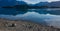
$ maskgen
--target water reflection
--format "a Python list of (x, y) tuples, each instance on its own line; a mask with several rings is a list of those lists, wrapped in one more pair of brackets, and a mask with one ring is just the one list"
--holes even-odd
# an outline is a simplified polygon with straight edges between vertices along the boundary
[(50, 9), (44, 8), (46, 9), (22, 9), (10, 8), (0, 8), (0, 14), (11, 15), (13, 15), (24, 14), (28, 12), (36, 12), (40, 14), (49, 14), (56, 15), (60, 15), (60, 8)]
[[(58, 18), (59, 19), (58, 22), (60, 20), (60, 16), (47, 14), (40, 14), (36, 12), (28, 12), (24, 14), (19, 14), (15, 16), (11, 15), (0, 15), (0, 18), (3, 18), (13, 20), (23, 20), (33, 22), (45, 25), (48, 24), (49, 24), (51, 23), (48, 21), (52, 20), (50, 21), (55, 21), (56, 18), (56, 22)], [(49, 23), (48, 23), (48, 22), (49, 22)]]
[(29, 11), (34, 12), (38, 12), (40, 14), (49, 14), (56, 15), (60, 15), (60, 8), (55, 8), (51, 9), (53, 8), (47, 8), (49, 9), (46, 8), (44, 9), (29, 9)]
[(16, 8), (0, 8), (0, 14), (7, 15), (12, 15), (23, 14), (27, 12), (27, 10), (19, 10), (21, 9), (17, 10)]
[[(55, 9), (57, 10), (49, 9), (29, 9), (25, 11), (24, 9), (23, 11), (21, 10), (16, 11), (15, 9), (0, 9), (1, 10), (0, 13), (0, 18), (3, 18), (13, 20), (23, 20), (33, 22), (41, 24), (46, 25), (54, 26), (60, 27), (60, 10)], [(12, 15), (14, 15), (15, 13), (15, 16)], [(56, 23), (57, 21), (58, 23)], [(16, 12), (17, 12), (18, 13), (16, 13)], [(6, 16), (6, 14), (7, 14), (7, 15)], [(56, 24), (57, 25), (55, 25), (55, 24)], [(59, 23), (59, 26), (58, 25)]]
[(48, 13), (47, 9), (38, 9), (34, 10), (30, 10), (28, 11), (36, 12), (40, 14), (47, 14)]

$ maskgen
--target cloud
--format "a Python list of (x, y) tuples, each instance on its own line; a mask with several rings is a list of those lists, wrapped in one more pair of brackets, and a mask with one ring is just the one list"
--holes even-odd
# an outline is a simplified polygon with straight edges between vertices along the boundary
[(60, 1), (60, 0), (46, 0), (49, 2), (56, 1)]
[(40, 0), (22, 0), (28, 3), (29, 5), (30, 3), (33, 4), (40, 2)]
[(41, 2), (46, 2), (48, 0), (22, 0), (28, 3), (29, 4), (35, 4)]
[(60, 0), (17, 0), (20, 1), (24, 1), (28, 3), (29, 4), (35, 4), (41, 2), (49, 2), (56, 1), (60, 1)]
[(15, 0), (18, 1), (23, 1), (21, 0)]

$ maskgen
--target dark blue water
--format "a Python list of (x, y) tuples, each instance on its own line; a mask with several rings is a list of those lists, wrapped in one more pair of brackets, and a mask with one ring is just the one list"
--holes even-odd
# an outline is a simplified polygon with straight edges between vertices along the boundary
[(35, 12), (41, 14), (49, 14), (47, 13), (54, 15), (60, 15), (60, 8), (54, 8), (52, 9), (53, 8), (48, 9), (50, 8), (46, 9), (48, 8), (40, 9), (32, 9), (20, 10), (19, 8), (19, 10), (15, 8), (0, 8), (0, 14), (11, 15), (23, 14), (27, 13), (28, 12)]
[[(56, 21), (59, 21), (60, 24), (60, 21), (59, 20), (60, 20), (60, 8), (55, 8), (53, 9), (51, 8), (49, 9), (49, 8), (47, 9), (46, 7), (45, 9), (26, 9), (26, 10), (19, 10), (14, 8), (0, 8), (0, 18), (10, 19), (10, 20), (25, 20), (25, 21), (29, 21), (29, 22), (35, 22), (35, 23), (43, 24), (44, 25), (48, 24), (49, 25), (51, 22), (53, 23), (52, 21), (55, 21), (56, 20)], [(48, 23), (49, 23), (49, 24)]]

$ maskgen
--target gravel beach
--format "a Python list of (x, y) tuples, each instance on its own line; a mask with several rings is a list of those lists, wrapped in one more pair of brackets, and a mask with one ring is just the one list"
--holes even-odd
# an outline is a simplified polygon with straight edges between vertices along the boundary
[(22, 21), (18, 20), (20, 21), (16, 20), (10, 20), (4, 19), (0, 19), (0, 31), (60, 31), (60, 28), (56, 28), (52, 26), (45, 26), (43, 25), (30, 22)]

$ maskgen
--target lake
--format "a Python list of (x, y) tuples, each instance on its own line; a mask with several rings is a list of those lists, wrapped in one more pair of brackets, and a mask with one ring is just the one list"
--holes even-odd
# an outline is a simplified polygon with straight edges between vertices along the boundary
[(43, 25), (47, 25), (51, 26), (60, 27), (60, 8), (49, 8), (37, 9), (31, 9), (23, 10), (19, 10), (12, 8), (14, 9), (8, 8), (0, 8), (0, 18), (3, 18), (13, 20), (25, 20), (26, 21), (38, 23)]

